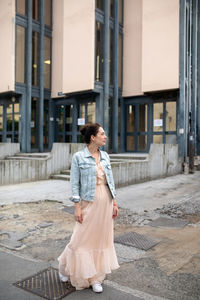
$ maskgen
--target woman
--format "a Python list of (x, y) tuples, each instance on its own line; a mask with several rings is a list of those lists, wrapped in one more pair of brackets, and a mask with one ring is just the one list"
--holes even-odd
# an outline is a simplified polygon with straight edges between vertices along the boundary
[(80, 131), (87, 145), (84, 149), (74, 154), (72, 160), (70, 180), (72, 189), (72, 200), (75, 206), (74, 216), (76, 221), (75, 227), (69, 243), (59, 258), (59, 272), (60, 280), (66, 282), (70, 278), (71, 284), (78, 290), (92, 286), (93, 291), (98, 293), (103, 291), (102, 284), (106, 274), (119, 267), (114, 247), (113, 236), (113, 219), (118, 216), (118, 208), (114, 199), (116, 194), (114, 184), (113, 177), (108, 154), (98, 148), (105, 145), (107, 137), (102, 127), (97, 123), (85, 125)]

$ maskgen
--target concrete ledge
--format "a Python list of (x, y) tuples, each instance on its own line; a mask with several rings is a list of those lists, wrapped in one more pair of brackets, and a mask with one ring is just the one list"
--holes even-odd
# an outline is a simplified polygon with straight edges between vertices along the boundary
[(18, 143), (0, 143), (0, 159), (4, 159), (5, 157), (14, 155), (20, 152), (20, 144)]
[[(140, 182), (154, 179), (160, 177), (164, 177), (181, 173), (182, 169), (182, 161), (178, 156), (178, 145), (164, 144), (152, 144), (148, 155), (143, 159), (136, 159), (136, 156), (131, 160), (131, 156), (121, 155), (118, 160), (111, 161), (114, 179), (117, 187), (125, 186)], [(76, 152), (84, 148), (85, 144), (63, 143), (54, 143), (53, 146), (52, 151), (42, 159), (41, 157), (33, 157), (30, 159), (19, 159), (19, 155), (15, 160), (12, 156), (12, 159), (0, 160), (0, 185), (12, 184), (26, 182), (49, 179), (52, 174), (59, 174), (62, 170), (70, 168), (71, 164), (72, 155)], [(16, 145), (15, 152), (18, 149)]]

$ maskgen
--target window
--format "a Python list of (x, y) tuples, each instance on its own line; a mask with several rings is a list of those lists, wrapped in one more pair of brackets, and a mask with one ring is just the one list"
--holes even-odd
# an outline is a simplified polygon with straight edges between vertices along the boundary
[(103, 81), (103, 26), (100, 22), (96, 22), (96, 77), (96, 81)]
[(114, 43), (114, 36), (113, 29), (110, 28), (110, 44), (109, 59), (109, 74), (110, 74), (109, 78), (109, 82), (112, 86), (113, 82), (113, 59)]
[(121, 23), (122, 25), (123, 21), (123, 0), (119, 0), (119, 23)]
[(118, 43), (119, 50), (118, 65), (118, 84), (119, 88), (122, 88), (122, 63), (123, 47), (122, 34), (119, 34), (119, 45)]
[(114, 18), (114, 0), (110, 0), (110, 14), (109, 12), (110, 17)]
[(33, 85), (37, 86), (38, 84), (38, 34), (37, 32), (33, 32), (32, 39), (32, 85)]
[(104, 11), (104, 0), (96, 0), (96, 8), (100, 9), (100, 10)]
[(21, 26), (17, 25), (17, 29), (16, 46), (16, 82), (23, 83), (25, 82), (25, 28)]
[(176, 102), (167, 102), (166, 105), (166, 131), (176, 131)]
[(44, 4), (45, 6), (45, 25), (50, 27), (51, 25), (51, 0), (45, 0)]
[(51, 39), (49, 37), (45, 36), (44, 41), (44, 87), (50, 89), (51, 81), (51, 59), (50, 55), (51, 51)]
[(16, 3), (16, 9), (17, 13), (24, 15), (26, 14), (26, 0), (17, 0)]
[(88, 103), (87, 106), (87, 122), (95, 123), (96, 119), (96, 103), (94, 102), (90, 102), (92, 103)]
[(39, 21), (37, 20), (39, 20), (39, 1), (37, 0), (32, 0), (32, 16), (33, 20)]

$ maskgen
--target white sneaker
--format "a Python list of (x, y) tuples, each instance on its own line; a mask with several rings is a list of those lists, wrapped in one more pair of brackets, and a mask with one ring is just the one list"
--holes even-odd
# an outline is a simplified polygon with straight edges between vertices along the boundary
[(63, 275), (59, 272), (59, 278), (62, 282), (66, 282), (70, 279), (68, 277)]
[(98, 282), (96, 282), (92, 284), (92, 288), (95, 293), (99, 293), (103, 292), (103, 288), (101, 284)]

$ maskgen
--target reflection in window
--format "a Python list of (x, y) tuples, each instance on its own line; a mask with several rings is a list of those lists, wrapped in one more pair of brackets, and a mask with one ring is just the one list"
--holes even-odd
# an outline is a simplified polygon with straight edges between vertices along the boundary
[(156, 132), (163, 131), (163, 103), (154, 103), (153, 108), (154, 111), (153, 116), (153, 120), (154, 122), (153, 127), (153, 131)]
[(17, 13), (24, 15), (26, 14), (26, 0), (17, 0), (16, 3), (16, 7)]
[(37, 0), (32, 0), (32, 17), (33, 19), (38, 21), (39, 19), (39, 1)]
[(176, 131), (176, 102), (166, 102), (166, 131)]
[(45, 25), (50, 27), (51, 25), (51, 0), (45, 0), (44, 5), (45, 3)]
[(114, 0), (110, 0), (110, 14), (109, 12), (110, 17), (114, 18)]
[(103, 81), (103, 26), (100, 22), (96, 22), (96, 81)]
[(129, 105), (128, 108), (127, 124), (127, 131), (130, 132), (135, 132), (135, 112), (136, 114), (135, 110), (135, 106)]
[(123, 0), (119, 0), (119, 23), (123, 23)]
[(123, 47), (122, 34), (119, 34), (119, 46), (118, 44), (119, 50), (118, 65), (118, 73), (119, 71), (118, 78), (118, 84), (119, 88), (122, 88), (122, 55)]
[(90, 102), (92, 103), (88, 103), (87, 106), (88, 119), (87, 122), (91, 122), (94, 123), (96, 122), (96, 103), (94, 102)]
[(44, 41), (44, 87), (50, 89), (51, 79), (51, 59), (50, 55), (51, 51), (50, 52), (51, 46), (51, 41), (49, 37), (45, 36)]
[(147, 130), (147, 105), (145, 104), (140, 104), (139, 107), (139, 131), (146, 132)]
[(177, 139), (176, 134), (173, 134), (169, 135), (171, 134), (166, 134), (166, 144), (176, 144), (177, 143)]
[(109, 59), (109, 74), (110, 74), (109, 78), (109, 82), (112, 86), (113, 82), (113, 59), (114, 43), (113, 45), (114, 34), (112, 29), (110, 29), (110, 44)]
[(65, 131), (67, 132), (72, 131), (72, 117), (73, 105), (66, 105), (65, 108)]
[(96, 0), (96, 8), (100, 9), (100, 10), (104, 11), (104, 0)]
[(126, 140), (127, 144), (127, 151), (134, 151), (136, 149), (135, 144), (135, 136), (127, 136), (127, 142)]
[(38, 34), (37, 32), (33, 32), (32, 37), (32, 85), (33, 85), (37, 86), (38, 84)]
[(25, 28), (21, 26), (17, 25), (17, 29), (16, 48), (16, 82), (24, 83), (25, 81)]
[(142, 151), (146, 150), (147, 144), (147, 136), (145, 135), (146, 136), (140, 135), (142, 136), (138, 136), (138, 150)]
[(153, 143), (156, 144), (162, 144), (163, 142), (163, 136), (161, 135), (154, 135), (153, 138)]

